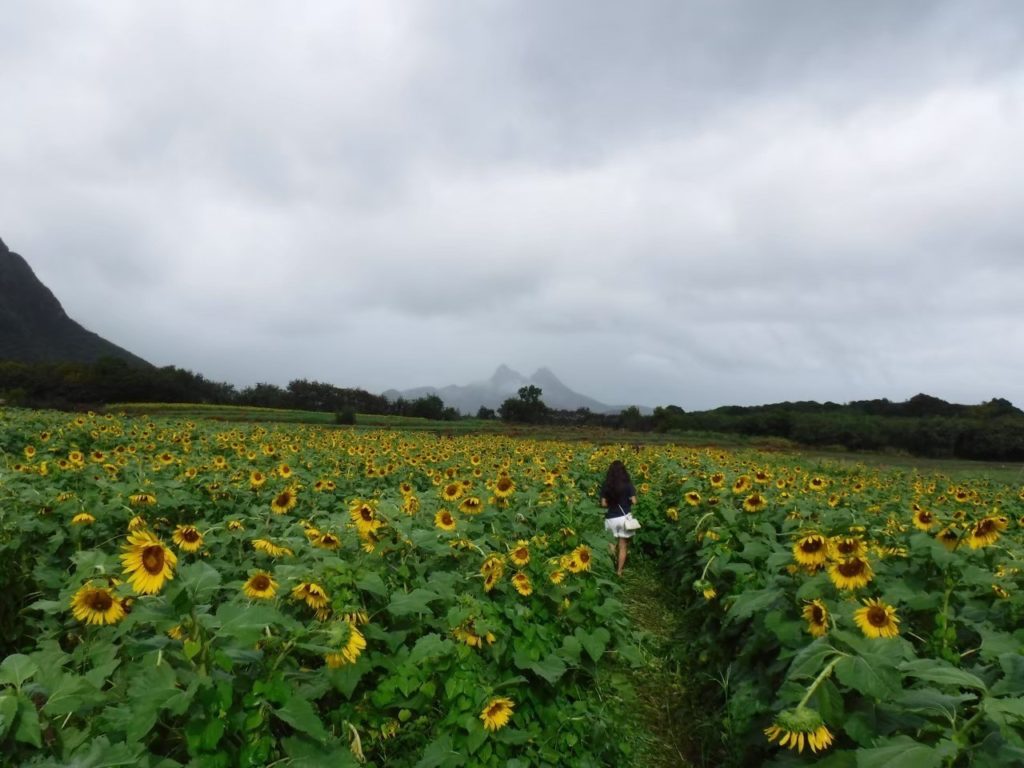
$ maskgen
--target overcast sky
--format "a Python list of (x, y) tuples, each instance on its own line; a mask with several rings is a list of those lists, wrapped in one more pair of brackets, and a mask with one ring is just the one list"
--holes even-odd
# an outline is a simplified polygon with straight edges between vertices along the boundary
[(855, 0), (422, 1), (174, 2), (35, 0), (5, 4), (0, 25), (0, 237), (27, 260), (76, 321), (155, 364), (184, 367), (238, 385), (308, 378), (373, 390), (485, 380), (500, 362), (526, 373), (547, 365), (570, 387), (608, 403), (677, 404), (687, 409), (793, 400), (906, 399), (919, 392), (969, 404), (1000, 396), (1024, 405), (1024, 4), (1017, 1)]

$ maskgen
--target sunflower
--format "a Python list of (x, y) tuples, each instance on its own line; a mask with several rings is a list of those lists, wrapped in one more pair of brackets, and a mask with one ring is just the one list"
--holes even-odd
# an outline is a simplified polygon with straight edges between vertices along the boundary
[(365, 638), (353, 623), (349, 621), (343, 621), (333, 629), (333, 634), (339, 635), (342, 625), (347, 631), (347, 637), (340, 651), (326, 654), (325, 660), (329, 668), (337, 668), (356, 662), (361, 653), (366, 647)]
[(415, 515), (420, 510), (420, 503), (418, 498), (414, 495), (405, 496), (402, 506), (402, 510), (406, 515), (411, 516)]
[(873, 572), (867, 560), (859, 557), (851, 557), (832, 564), (828, 567), (828, 574), (834, 585), (839, 589), (856, 589), (867, 585), (873, 579)]
[(96, 518), (91, 514), (86, 512), (82, 512), (75, 515), (71, 520), (71, 524), (76, 525), (90, 525), (95, 522)]
[(748, 512), (753, 513), (757, 512), (763, 509), (767, 506), (767, 499), (760, 494), (755, 492), (746, 497), (743, 503), (743, 509)]
[(666, 518), (670, 521), (674, 522), (678, 522), (679, 518), (679, 512), (677, 508), (673, 507), (668, 507), (665, 512)]
[(712, 487), (717, 489), (723, 487), (725, 481), (725, 477), (724, 473), (717, 472), (712, 474), (709, 478), (709, 482)]
[(877, 599), (868, 599), (863, 601), (866, 606), (854, 612), (854, 620), (866, 637), (873, 638), (893, 638), (899, 635), (898, 625), (900, 620), (896, 614), (895, 608)]
[(783, 711), (776, 717), (772, 725), (763, 730), (770, 743), (778, 740), (779, 746), (796, 750), (801, 753), (806, 745), (815, 753), (828, 748), (832, 744), (833, 736), (824, 723), (819, 713), (806, 707), (797, 708)]
[(234, 519), (227, 522), (227, 529), (230, 531), (244, 531), (244, 525), (240, 520)]
[(529, 578), (524, 572), (520, 571), (513, 575), (511, 579), (513, 586), (518, 593), (523, 596), (528, 596), (532, 594), (533, 588)]
[(445, 509), (441, 509), (435, 514), (434, 523), (436, 527), (449, 532), (456, 530), (456, 522), (450, 511)]
[(271, 502), (271, 511), (276, 514), (283, 514), (295, 508), (297, 504), (297, 495), (294, 489), (290, 488), (286, 488), (278, 493)]
[(110, 589), (103, 587), (96, 587), (90, 582), (81, 587), (73, 596), (70, 603), (74, 617), (78, 620), (90, 624), (100, 625), (117, 623), (125, 617), (125, 611), (122, 602), (114, 596)]
[(464, 490), (462, 484), (458, 482), (449, 482), (442, 487), (440, 494), (443, 500), (447, 502), (451, 502), (457, 500), (464, 494)]
[(518, 540), (515, 547), (508, 555), (510, 561), (517, 567), (522, 567), (529, 563), (530, 559), (530, 555), (528, 547), (528, 542), (524, 540)]
[(573, 550), (567, 566), (568, 570), (575, 574), (584, 571), (589, 571), (592, 563), (592, 554), (590, 548), (585, 545), (580, 545)]
[(483, 507), (482, 501), (476, 496), (468, 496), (459, 504), (459, 509), (463, 514), (474, 515), (479, 513), (482, 511)]
[(256, 573), (247, 580), (243, 586), (243, 590), (247, 597), (254, 599), (272, 599), (276, 594), (277, 584), (269, 574), (261, 571)]
[(249, 480), (250, 488), (256, 489), (261, 488), (267, 481), (267, 475), (259, 470), (254, 470), (250, 473)]
[(935, 537), (948, 551), (954, 551), (960, 543), (960, 534), (956, 528), (952, 526), (947, 526), (938, 532)]
[(495, 483), (494, 488), (494, 494), (497, 499), (506, 499), (510, 497), (515, 490), (515, 484), (511, 478), (507, 475), (501, 475)]
[(172, 539), (179, 548), (186, 552), (196, 552), (203, 546), (203, 536), (193, 525), (178, 525), (172, 535)]
[(971, 529), (967, 542), (971, 549), (983, 548), (996, 542), (999, 538), (1001, 532), (1006, 530), (1008, 523), (1007, 517), (989, 516), (978, 521)]
[(290, 556), (294, 554), (290, 548), (278, 545), (267, 539), (253, 539), (251, 542), (253, 548), (275, 558)]
[(566, 571), (560, 569), (556, 569), (549, 574), (549, 579), (551, 583), (557, 585), (563, 582), (566, 575)]
[(827, 561), (828, 551), (826, 540), (821, 534), (811, 533), (795, 542), (792, 549), (794, 558), (799, 564), (812, 568), (818, 568)]
[(330, 550), (335, 550), (341, 545), (341, 540), (335, 534), (328, 532), (319, 532), (317, 536), (312, 540), (313, 545), (319, 548)]
[(807, 603), (802, 610), (802, 614), (808, 625), (806, 630), (814, 637), (820, 637), (826, 634), (828, 630), (828, 625), (829, 613), (823, 602), (818, 598)]
[(918, 530), (927, 531), (937, 522), (932, 512), (924, 509), (918, 509), (914, 511), (913, 520), (913, 524)]
[(135, 591), (141, 594), (155, 594), (161, 590), (165, 581), (173, 579), (173, 569), (177, 562), (177, 558), (173, 551), (163, 545), (162, 541), (147, 531), (139, 530), (129, 534), (128, 541), (121, 558), (125, 573), (129, 575), (129, 580)]
[(751, 485), (751, 480), (749, 476), (745, 475), (740, 475), (734, 482), (732, 488), (733, 494), (739, 494), (744, 493), (750, 489)]
[(129, 504), (132, 506), (150, 506), (155, 505), (157, 500), (155, 494), (145, 492), (134, 494), (129, 496)]
[(513, 712), (514, 706), (513, 700), (505, 697), (496, 697), (489, 700), (482, 711), (479, 717), (483, 722), (485, 730), (492, 731), (496, 731), (505, 726), (509, 721)]
[(834, 536), (829, 541), (829, 546), (830, 556), (837, 560), (841, 560), (851, 558), (864, 558), (867, 553), (867, 548), (864, 542), (860, 537), (854, 536)]
[(277, 468), (277, 473), (281, 478), (286, 479), (290, 478), (292, 476), (293, 472), (292, 468), (286, 463), (281, 462)]
[(305, 602), (311, 609), (319, 611), (325, 608), (329, 605), (329, 598), (324, 588), (318, 584), (313, 582), (302, 582), (292, 589), (291, 594), (294, 599)]
[(349, 510), (350, 518), (355, 524), (360, 535), (377, 530), (384, 523), (376, 517), (376, 509), (373, 503), (367, 501), (363, 501), (356, 499), (350, 505)]
[(819, 476), (814, 476), (808, 482), (808, 489), (815, 491), (823, 491), (827, 486), (827, 481), (823, 478)]
[(400, 484), (399, 489), (400, 493), (404, 496), (408, 496), (414, 493), (414, 488), (412, 484), (408, 481), (404, 481)]

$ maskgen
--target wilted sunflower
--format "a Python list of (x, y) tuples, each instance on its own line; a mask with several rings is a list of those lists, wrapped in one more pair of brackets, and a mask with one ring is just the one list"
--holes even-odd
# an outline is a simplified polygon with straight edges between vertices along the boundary
[(669, 521), (678, 522), (679, 518), (679, 512), (677, 508), (674, 507), (670, 507), (665, 510), (666, 517)]
[(828, 623), (829, 613), (823, 602), (818, 598), (807, 603), (802, 610), (802, 614), (807, 623), (807, 631), (814, 637), (820, 637), (824, 635), (828, 632)]
[(71, 599), (70, 604), (74, 616), (77, 620), (96, 625), (115, 624), (124, 618), (125, 612), (122, 602), (106, 587), (96, 587), (90, 582), (81, 587)]
[(134, 590), (141, 594), (154, 594), (159, 592), (167, 580), (173, 579), (173, 568), (177, 562), (177, 556), (155, 536), (147, 531), (139, 530), (129, 534), (128, 541), (121, 558), (124, 569)]
[(519, 571), (514, 574), (511, 579), (513, 586), (518, 593), (523, 596), (528, 596), (532, 594), (533, 588), (529, 578), (524, 572)]
[(304, 602), (313, 610), (321, 610), (325, 608), (329, 605), (329, 598), (324, 588), (318, 584), (313, 582), (302, 582), (292, 589), (291, 594), (293, 598)]
[(900, 620), (896, 614), (895, 608), (877, 599), (872, 598), (863, 601), (866, 606), (854, 612), (854, 620), (866, 637), (873, 638), (893, 638), (899, 635), (898, 625)]
[(483, 722), (485, 730), (492, 731), (496, 731), (505, 726), (509, 721), (513, 712), (514, 706), (514, 701), (505, 697), (495, 697), (488, 701), (479, 717)]
[(809, 747), (813, 753), (829, 748), (833, 740), (833, 736), (824, 723), (819, 713), (806, 707), (797, 708), (783, 711), (776, 717), (772, 725), (764, 729), (764, 733), (770, 742), (778, 741), (779, 745), (802, 753), (805, 746)]
[(530, 559), (530, 554), (527, 541), (523, 540), (519, 540), (508, 555), (510, 562), (517, 567), (522, 567), (529, 563)]
[(589, 571), (592, 563), (592, 554), (590, 548), (585, 545), (580, 545), (573, 550), (567, 566), (568, 570), (574, 573), (578, 573), (584, 571)]
[(971, 549), (983, 548), (995, 543), (999, 538), (1001, 532), (1006, 530), (1008, 523), (1008, 518), (999, 516), (988, 516), (978, 521), (971, 529), (967, 542)]
[(255, 550), (265, 553), (274, 558), (278, 558), (286, 556), (292, 556), (294, 553), (290, 548), (278, 545), (267, 539), (255, 539), (250, 542)]
[(812, 533), (805, 536), (795, 542), (792, 549), (794, 558), (798, 564), (813, 568), (818, 568), (826, 562), (828, 554), (827, 542), (823, 536), (816, 533)]
[(828, 572), (830, 579), (838, 589), (856, 589), (867, 585), (872, 579), (874, 574), (867, 560), (854, 556), (829, 565)]
[(748, 512), (753, 513), (757, 512), (763, 509), (767, 506), (767, 499), (762, 495), (755, 492), (746, 497), (743, 503), (743, 509)]
[[(326, 654), (325, 660), (329, 668), (338, 668), (347, 664), (355, 663), (366, 646), (365, 638), (352, 622), (342, 620), (332, 630), (332, 635), (338, 636), (339, 644), (344, 643), (340, 651)], [(348, 632), (346, 638), (342, 641), (340, 637), (343, 630)]]
[(157, 500), (155, 494), (145, 492), (134, 494), (129, 496), (129, 504), (132, 506), (148, 506), (155, 505)]
[(414, 495), (409, 495), (404, 498), (402, 506), (402, 510), (406, 515), (411, 516), (415, 515), (420, 510), (420, 503), (418, 498)]
[(178, 525), (175, 530), (172, 536), (172, 540), (185, 552), (196, 552), (203, 546), (203, 536), (193, 525)]
[(276, 594), (277, 584), (270, 575), (264, 572), (258, 572), (249, 578), (243, 586), (243, 590), (247, 597), (254, 599), (272, 599)]
[(434, 523), (436, 527), (449, 532), (456, 530), (456, 522), (450, 511), (445, 509), (441, 509), (435, 514)]
[(228, 521), (227, 526), (228, 531), (244, 531), (244, 525), (240, 520), (235, 519)]
[(286, 488), (278, 493), (271, 502), (271, 511), (276, 514), (283, 514), (295, 508), (297, 504), (297, 495), (294, 489), (290, 488)]
[(90, 525), (95, 522), (95, 517), (91, 514), (87, 512), (82, 512), (77, 514), (72, 518), (71, 523), (73, 525)]

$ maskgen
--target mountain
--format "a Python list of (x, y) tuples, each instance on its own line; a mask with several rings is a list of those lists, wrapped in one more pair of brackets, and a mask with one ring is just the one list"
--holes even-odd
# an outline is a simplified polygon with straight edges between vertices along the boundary
[[(409, 400), (431, 395), (438, 395), (448, 407), (453, 407), (465, 414), (474, 414), (482, 407), (497, 409), (506, 399), (516, 396), (521, 387), (533, 385), (543, 390), (541, 398), (548, 407), (560, 410), (574, 410), (586, 408), (595, 413), (619, 413), (625, 406), (611, 406), (576, 392), (561, 382), (550, 369), (542, 367), (528, 378), (502, 363), (488, 380), (462, 386), (452, 385), (441, 387), (419, 387), (402, 391), (388, 390), (382, 394), (392, 401), (400, 397)], [(641, 408), (641, 412), (650, 412), (649, 408)]]
[(84, 328), (68, 316), (54, 294), (38, 279), (25, 259), (12, 251), (0, 239), (0, 359), (24, 362), (92, 362), (104, 357), (116, 357), (137, 366), (150, 367), (149, 363)]

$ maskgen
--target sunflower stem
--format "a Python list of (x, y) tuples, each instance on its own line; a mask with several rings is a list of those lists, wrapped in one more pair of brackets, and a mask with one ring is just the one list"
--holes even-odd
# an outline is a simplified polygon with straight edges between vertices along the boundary
[(834, 668), (847, 654), (837, 651), (835, 656), (821, 671), (808, 689), (803, 697), (797, 705), (796, 709), (801, 709), (805, 707), (807, 703), (819, 687), (831, 674)]

